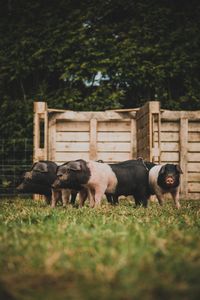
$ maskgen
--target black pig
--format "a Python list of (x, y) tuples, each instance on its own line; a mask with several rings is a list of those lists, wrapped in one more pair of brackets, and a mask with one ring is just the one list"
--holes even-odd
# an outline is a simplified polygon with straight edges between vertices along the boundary
[(166, 164), (164, 165), (157, 165), (152, 168), (149, 173), (149, 183), (152, 194), (155, 194), (157, 197), (160, 205), (163, 205), (164, 195), (166, 193), (170, 193), (172, 196), (175, 204), (178, 209), (180, 208), (179, 197), (180, 175), (181, 174), (183, 173), (179, 165), (175, 164)]
[[(54, 189), (53, 192), (51, 186), (56, 178), (56, 174), (57, 164), (51, 161), (40, 161), (35, 163), (34, 163), (30, 171), (26, 172), (22, 182), (17, 188), (18, 191), (22, 193), (30, 193), (44, 195), (46, 200), (47, 205), (51, 203), (51, 207), (55, 207), (59, 199), (62, 198), (63, 206), (65, 206), (68, 202), (71, 191), (67, 189)], [(74, 204), (76, 197), (77, 192), (73, 191), (72, 194), (71, 203)]]

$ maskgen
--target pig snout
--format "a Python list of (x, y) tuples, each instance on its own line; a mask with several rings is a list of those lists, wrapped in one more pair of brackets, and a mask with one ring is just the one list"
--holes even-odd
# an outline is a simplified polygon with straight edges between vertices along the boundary
[(173, 186), (175, 182), (175, 178), (172, 176), (167, 176), (165, 179), (165, 181), (166, 185), (171, 186)]

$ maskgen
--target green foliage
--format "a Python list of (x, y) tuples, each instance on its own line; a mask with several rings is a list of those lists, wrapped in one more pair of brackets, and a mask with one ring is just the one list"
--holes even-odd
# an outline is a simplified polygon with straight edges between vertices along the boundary
[[(4, 1), (1, 7), (0, 38), (0, 92), (2, 117), (0, 121), (0, 130), (4, 132), (6, 125), (10, 130), (11, 136), (16, 134), (20, 136), (25, 133), (26, 136), (32, 134), (31, 124), (32, 104), (33, 100), (40, 100), (47, 101), (49, 106), (77, 110), (100, 110), (116, 108), (138, 107), (146, 101), (155, 99), (160, 100), (163, 108), (178, 109), (200, 109), (200, 83), (199, 76), (200, 56), (199, 52), (200, 42), (200, 6), (199, 1), (192, 0), (187, 2), (150, 0), (150, 1), (89, 1), (51, 1), (47, 3), (40, 1), (18, 1)], [(103, 75), (97, 80), (97, 74)]]
[(182, 201), (182, 208), (178, 210), (174, 209), (171, 202), (166, 202), (163, 208), (159, 207), (157, 203), (151, 203), (148, 209), (140, 208), (135, 209), (127, 199), (121, 200), (119, 207), (112, 207), (105, 202), (100, 209), (91, 209), (87, 207), (80, 209), (58, 207), (54, 209), (47, 207), (41, 202), (34, 202), (30, 200), (16, 199), (12, 201), (6, 200), (0, 202), (0, 283), (17, 299), (96, 299), (177, 299), (198, 299), (200, 290), (199, 283), (200, 270), (199, 237), (200, 221), (199, 217), (200, 207), (199, 201)]

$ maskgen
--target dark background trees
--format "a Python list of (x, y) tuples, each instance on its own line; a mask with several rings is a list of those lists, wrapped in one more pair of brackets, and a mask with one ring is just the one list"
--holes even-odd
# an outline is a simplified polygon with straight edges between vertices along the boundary
[(103, 110), (107, 109), (137, 107), (149, 100), (160, 100), (163, 108), (178, 109), (200, 109), (200, 6), (199, 1), (180, 1), (138, 0), (134, 1), (126, 0), (89, 1), (63, 0), (59, 1), (7, 0), (1, 4), (0, 36), (0, 96), (1, 106), (0, 127), (1, 135), (13, 138), (32, 137), (32, 104), (34, 100), (40, 100), (47, 101), (50, 107), (78, 110)]

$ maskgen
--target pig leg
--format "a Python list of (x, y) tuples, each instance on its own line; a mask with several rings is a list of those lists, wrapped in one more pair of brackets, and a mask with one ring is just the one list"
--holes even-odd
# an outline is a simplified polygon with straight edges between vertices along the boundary
[(112, 204), (113, 206), (113, 202), (112, 195), (110, 194), (106, 194), (106, 196), (108, 203)]
[(164, 195), (162, 191), (161, 191), (159, 187), (156, 187), (155, 190), (155, 194), (157, 198), (160, 205), (161, 206), (163, 206), (164, 200)]
[(62, 197), (62, 201), (63, 207), (66, 207), (69, 202), (69, 200), (71, 192), (69, 189), (62, 189), (61, 191)]
[(99, 207), (101, 204), (101, 200), (103, 196), (106, 189), (106, 186), (105, 188), (101, 187), (101, 189), (97, 188), (96, 187), (94, 199), (95, 199), (95, 207)]
[(81, 209), (84, 205), (85, 201), (87, 198), (89, 192), (90, 191), (86, 189), (82, 189), (79, 193), (79, 206)]
[(171, 193), (172, 196), (176, 207), (178, 209), (180, 209), (181, 206), (179, 200), (179, 189), (176, 190), (172, 192)]
[(56, 205), (59, 199), (60, 193), (60, 191), (58, 190), (52, 189), (52, 196), (51, 207), (54, 208), (55, 208)]
[(74, 207), (75, 203), (75, 202), (78, 192), (73, 190), (71, 192), (71, 200), (70, 202)]
[(51, 196), (45, 196), (45, 201), (47, 205), (50, 205), (51, 203)]
[(118, 205), (119, 204), (118, 197), (117, 195), (113, 195), (113, 200), (112, 204), (114, 205)]

